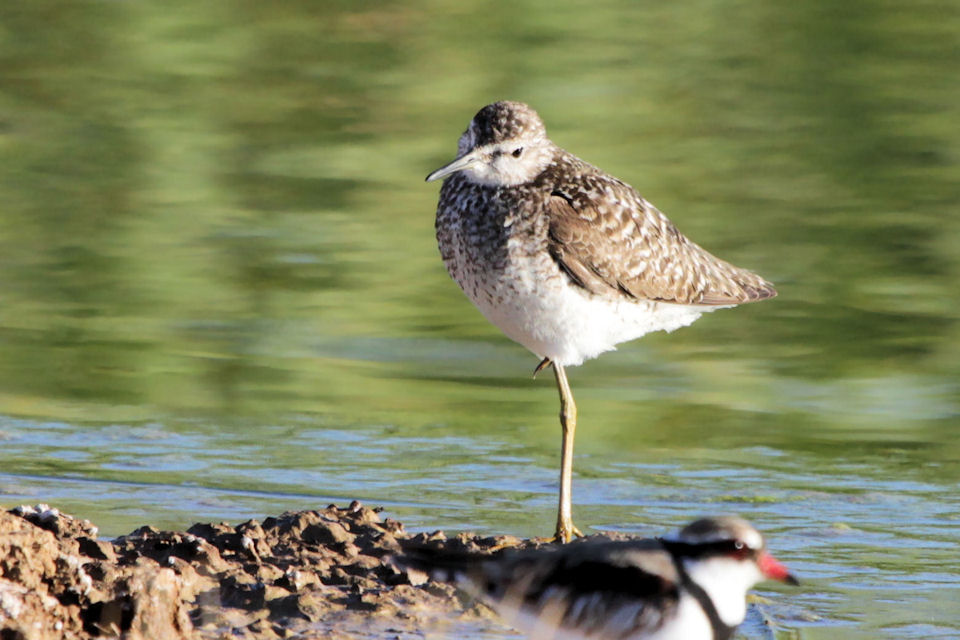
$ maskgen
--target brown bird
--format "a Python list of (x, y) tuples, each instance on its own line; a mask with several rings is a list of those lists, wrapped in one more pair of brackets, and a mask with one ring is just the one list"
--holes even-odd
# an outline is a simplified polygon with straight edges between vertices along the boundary
[(524, 103), (502, 101), (481, 108), (460, 138), (457, 159), (427, 176), (427, 182), (443, 178), (435, 225), (441, 255), (451, 276), (490, 322), (542, 359), (534, 373), (549, 365), (554, 369), (561, 405), (562, 440), (560, 494), (555, 537), (565, 542), (581, 532), (573, 524), (571, 510), (572, 455), (577, 411), (564, 370), (654, 330), (670, 331), (690, 324), (705, 312), (776, 296), (774, 287), (761, 277), (717, 258), (683, 236), (669, 220), (630, 186), (553, 144), (538, 114)]

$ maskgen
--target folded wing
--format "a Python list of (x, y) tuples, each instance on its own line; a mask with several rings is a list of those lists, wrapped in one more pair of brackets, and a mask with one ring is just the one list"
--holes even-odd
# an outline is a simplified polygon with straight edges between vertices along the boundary
[(597, 295), (618, 295), (637, 300), (651, 300), (694, 305), (734, 305), (775, 297), (776, 291), (770, 283), (750, 271), (739, 268), (715, 257), (682, 235), (666, 217), (625, 183), (602, 175), (586, 176), (579, 185), (556, 185), (546, 204), (549, 219), (548, 250), (561, 268), (576, 284)]

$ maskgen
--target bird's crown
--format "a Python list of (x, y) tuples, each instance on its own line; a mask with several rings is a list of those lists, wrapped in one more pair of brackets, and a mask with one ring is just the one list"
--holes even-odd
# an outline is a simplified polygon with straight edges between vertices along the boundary
[(474, 145), (479, 146), (498, 143), (510, 140), (523, 139), (541, 138), (546, 136), (545, 126), (537, 112), (525, 103), (510, 101), (499, 101), (483, 107), (474, 117), (471, 124), (475, 138)]

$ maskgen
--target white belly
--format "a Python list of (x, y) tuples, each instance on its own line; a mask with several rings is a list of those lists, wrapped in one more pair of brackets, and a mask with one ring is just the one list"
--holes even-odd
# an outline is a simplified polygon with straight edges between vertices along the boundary
[(577, 365), (615, 347), (619, 343), (639, 338), (647, 333), (660, 330), (669, 331), (691, 324), (704, 312), (718, 307), (685, 305), (650, 301), (635, 301), (622, 296), (601, 297), (595, 296), (573, 284), (561, 272), (549, 278), (537, 278), (529, 275), (533, 271), (526, 270), (492, 280), (460, 283), (464, 290), (485, 317), (508, 336), (541, 358), (546, 357), (563, 366)]
[(700, 604), (690, 595), (685, 594), (680, 598), (675, 617), (656, 632), (649, 635), (641, 635), (635, 640), (711, 640), (714, 636), (713, 629), (708, 618)]
[(708, 618), (697, 601), (689, 595), (682, 595), (674, 615), (657, 629), (644, 628), (639, 630), (632, 630), (636, 620), (626, 611), (611, 610), (606, 620), (597, 620), (587, 629), (564, 627), (558, 619), (563, 614), (559, 611), (545, 611), (537, 613), (526, 608), (520, 610), (498, 603), (491, 605), (507, 623), (533, 640), (712, 640), (714, 633)]

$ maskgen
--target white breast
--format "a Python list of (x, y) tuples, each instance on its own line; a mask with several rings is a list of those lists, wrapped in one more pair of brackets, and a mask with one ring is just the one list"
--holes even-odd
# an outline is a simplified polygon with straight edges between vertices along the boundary
[(666, 623), (657, 631), (651, 634), (627, 640), (711, 640), (714, 636), (713, 629), (708, 618), (699, 603), (690, 594), (683, 594), (680, 599), (675, 617)]

